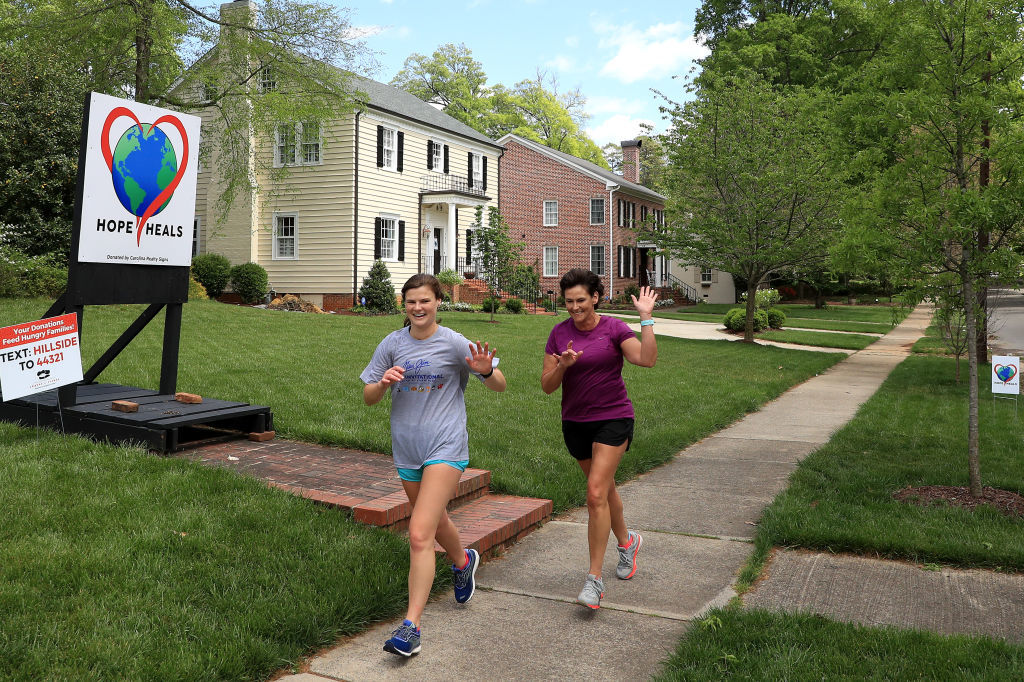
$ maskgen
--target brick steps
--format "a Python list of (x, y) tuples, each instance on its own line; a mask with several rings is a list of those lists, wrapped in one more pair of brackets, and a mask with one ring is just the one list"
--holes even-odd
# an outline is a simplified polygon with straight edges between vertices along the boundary
[[(407, 529), (412, 507), (398, 478), (390, 456), (280, 440), (266, 442), (232, 441), (188, 450), (175, 455), (262, 479), (269, 485), (321, 503), (350, 512), (356, 521), (400, 531)], [(552, 502), (548, 500), (490, 494), (489, 489), (491, 474), (486, 470), (467, 468), (460, 479), (455, 497), (449, 504), (449, 513), (459, 530), (463, 543), (486, 555), (511, 544), (548, 520), (552, 513)]]

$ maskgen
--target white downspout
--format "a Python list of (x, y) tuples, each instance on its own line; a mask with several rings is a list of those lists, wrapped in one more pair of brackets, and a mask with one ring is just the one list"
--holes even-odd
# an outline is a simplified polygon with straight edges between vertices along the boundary
[(607, 293), (610, 301), (614, 294), (614, 275), (613, 271), (614, 261), (614, 256), (613, 211), (612, 204), (614, 191), (620, 186), (609, 184), (606, 186), (609, 192), (608, 209), (609, 240), (608, 263), (608, 267), (609, 287)]

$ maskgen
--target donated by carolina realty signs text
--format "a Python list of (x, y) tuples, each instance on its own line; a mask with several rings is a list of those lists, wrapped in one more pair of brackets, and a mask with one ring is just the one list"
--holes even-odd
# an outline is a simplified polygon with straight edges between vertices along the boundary
[(200, 118), (92, 92), (85, 130), (87, 135), (78, 257), (79, 262), (187, 266), (191, 263), (196, 191)]
[(76, 314), (70, 313), (61, 316), (0, 328), (0, 390), (5, 401), (40, 392), (52, 388), (81, 381), (83, 377)]

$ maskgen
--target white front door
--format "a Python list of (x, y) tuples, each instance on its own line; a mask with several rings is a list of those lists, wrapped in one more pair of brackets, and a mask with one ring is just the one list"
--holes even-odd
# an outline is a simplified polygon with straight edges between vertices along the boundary
[(445, 248), (445, 236), (447, 221), (447, 211), (437, 211), (435, 207), (429, 206), (425, 208), (427, 230), (424, 239), (425, 273), (436, 275), (444, 266), (446, 249)]

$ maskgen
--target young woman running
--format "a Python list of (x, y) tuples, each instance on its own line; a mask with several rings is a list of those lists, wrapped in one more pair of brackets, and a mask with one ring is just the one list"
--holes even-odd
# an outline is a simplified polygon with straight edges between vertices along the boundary
[(658, 357), (652, 315), (657, 294), (647, 287), (642, 288), (639, 297), (630, 297), (641, 319), (641, 336), (640, 340), (621, 319), (596, 314), (604, 290), (600, 278), (587, 269), (572, 269), (561, 278), (560, 287), (570, 318), (556, 325), (550, 333), (546, 348), (541, 381), (543, 390), (549, 395), (561, 386), (562, 424), (563, 436), (569, 452), (578, 462), (587, 479), (588, 535), (590, 561), (589, 572), (577, 602), (597, 610), (604, 595), (602, 566), (610, 531), (617, 537), (619, 558), (616, 574), (619, 579), (631, 579), (636, 571), (638, 553), (644, 542), (639, 532), (626, 530), (622, 502), (615, 485), (615, 472), (624, 452), (629, 449), (634, 433), (634, 412), (621, 375), (624, 359), (635, 365), (653, 367)]
[(364, 385), (364, 400), (369, 406), (380, 402), (387, 391), (392, 394), (390, 419), (394, 462), (408, 498), (413, 506), (409, 526), (410, 558), (408, 610), (404, 622), (383, 645), (385, 651), (407, 657), (420, 651), (420, 621), (435, 576), (434, 539), (445, 549), (454, 573), (456, 602), (467, 603), (475, 592), (475, 573), (480, 560), (476, 550), (463, 548), (459, 535), (445, 509), (469, 460), (464, 392), (471, 372), (493, 391), (505, 391), (506, 380), (497, 366), (496, 350), (485, 343), (470, 343), (464, 336), (437, 323), (437, 310), (443, 294), (437, 278), (419, 273), (408, 279), (401, 291), (407, 317), (406, 327), (388, 335), (377, 347), (371, 361), (360, 376)]

